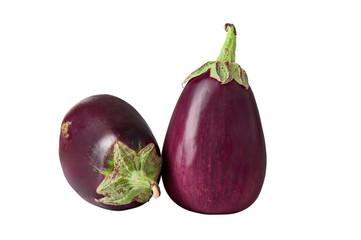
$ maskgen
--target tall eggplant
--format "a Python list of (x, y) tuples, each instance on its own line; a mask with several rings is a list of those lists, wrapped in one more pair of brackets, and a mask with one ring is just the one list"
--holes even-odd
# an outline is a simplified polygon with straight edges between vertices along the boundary
[(235, 62), (236, 30), (232, 24), (226, 24), (227, 37), (217, 61), (208, 62), (189, 75), (185, 80), (186, 84), (177, 103), (170, 121), (163, 147), (163, 170), (162, 177), (165, 188), (172, 200), (183, 208), (196, 212), (208, 214), (225, 214), (238, 212), (247, 208), (256, 200), (260, 192), (264, 181), (266, 169), (266, 153), (265, 142), (259, 114), (255, 99), (248, 82), (246, 72)]
[(148, 201), (151, 196), (159, 197), (159, 182), (162, 163), (157, 143), (148, 125), (138, 112), (128, 103), (114, 96), (108, 95), (96, 95), (87, 98), (78, 103), (67, 113), (62, 122), (61, 127), (59, 146), (59, 155), (64, 174), (68, 182), (79, 195), (87, 201), (100, 207), (112, 210), (123, 210), (137, 207)]

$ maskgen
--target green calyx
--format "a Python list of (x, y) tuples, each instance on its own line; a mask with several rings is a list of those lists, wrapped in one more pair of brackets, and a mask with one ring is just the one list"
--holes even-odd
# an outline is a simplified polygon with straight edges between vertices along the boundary
[(155, 145), (151, 143), (146, 146), (138, 152), (130, 148), (120, 141), (117, 141), (114, 146), (113, 153), (114, 153), (113, 160), (108, 162), (113, 164), (111, 172), (105, 171), (101, 171), (105, 176), (103, 180), (95, 191), (99, 194), (104, 195), (104, 197), (99, 199), (95, 199), (95, 201), (110, 205), (124, 205), (136, 201), (140, 203), (147, 202), (152, 196), (156, 198), (160, 196), (159, 188), (157, 181), (160, 174), (162, 162), (161, 157), (157, 155)]
[(246, 72), (235, 61), (236, 39), (236, 30), (233, 24), (226, 24), (225, 29), (228, 33), (224, 44), (217, 60), (218, 61), (209, 61), (193, 72), (184, 80), (184, 84), (190, 81), (194, 78), (203, 74), (210, 71), (210, 77), (214, 78), (223, 84), (226, 84), (234, 80), (241, 85), (248, 89), (249, 86)]

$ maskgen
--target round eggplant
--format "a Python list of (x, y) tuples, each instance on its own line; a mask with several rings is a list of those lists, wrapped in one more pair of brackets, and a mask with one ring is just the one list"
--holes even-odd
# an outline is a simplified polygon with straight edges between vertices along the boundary
[(124, 210), (140, 206), (149, 200), (151, 196), (158, 197), (160, 193), (158, 185), (160, 176), (162, 162), (158, 145), (148, 125), (138, 112), (126, 102), (114, 96), (108, 95), (96, 95), (87, 98), (78, 103), (67, 113), (62, 122), (60, 136), (59, 151), (60, 161), (65, 177), (74, 190), (85, 200), (100, 207), (112, 210)]
[(235, 61), (236, 31), (232, 24), (226, 24), (227, 37), (217, 61), (208, 62), (191, 74), (185, 81), (186, 85), (183, 90), (174, 110), (166, 135), (162, 153), (164, 163), (162, 177), (165, 189), (174, 202), (186, 209), (196, 212), (208, 214), (226, 214), (238, 212), (247, 208), (256, 200), (260, 192), (264, 181), (266, 168), (266, 152), (264, 136), (257, 106), (245, 72)]

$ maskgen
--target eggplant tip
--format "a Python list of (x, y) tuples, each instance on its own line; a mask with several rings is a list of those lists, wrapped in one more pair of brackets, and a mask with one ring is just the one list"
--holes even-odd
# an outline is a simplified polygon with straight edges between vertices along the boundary
[(237, 34), (236, 29), (234, 25), (230, 23), (226, 23), (225, 25), (225, 29), (228, 33), (228, 27), (233, 28), (233, 31), (236, 36)]

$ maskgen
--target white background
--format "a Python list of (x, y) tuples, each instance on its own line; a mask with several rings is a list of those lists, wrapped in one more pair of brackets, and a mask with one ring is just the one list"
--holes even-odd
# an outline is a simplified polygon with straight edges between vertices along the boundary
[[(225, 1), (78, 1), (14, 1), (0, 2), (0, 105), (1, 186), (0, 197), (1, 239), (257, 239), (360, 239), (361, 213), (361, 156), (360, 152), (361, 134), (360, 98), (361, 66), (361, 13), (356, 1)], [(101, 209), (85, 202), (70, 188), (63, 175), (58, 156), (58, 139), (62, 118), (73, 105), (84, 98), (94, 94), (105, 93), (116, 95), (133, 105), (148, 122), (161, 147), (174, 106), (182, 90), (181, 83), (188, 74), (207, 61), (216, 59), (226, 36), (223, 26), (227, 22), (233, 23), (238, 31), (236, 61), (246, 70), (257, 101), (263, 124), (267, 147), (268, 163), (264, 187), (257, 201), (245, 211), (230, 215), (204, 215), (186, 211), (172, 202), (161, 185), (162, 197), (133, 210), (118, 212)]]

